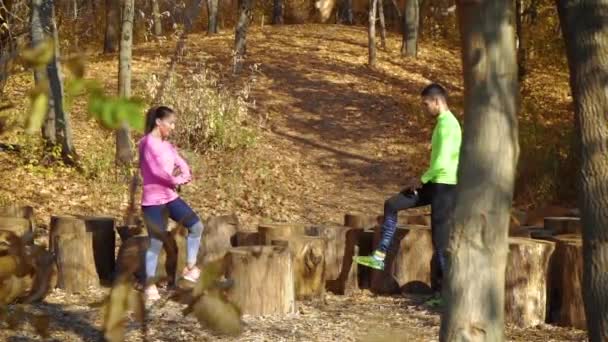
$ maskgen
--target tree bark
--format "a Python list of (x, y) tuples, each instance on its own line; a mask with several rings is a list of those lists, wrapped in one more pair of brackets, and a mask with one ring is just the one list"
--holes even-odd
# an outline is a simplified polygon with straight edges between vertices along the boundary
[(580, 329), (585, 329), (586, 325), (586, 318), (584, 300), (584, 294), (589, 291), (583, 287), (583, 243), (580, 236), (572, 235), (558, 235), (547, 239), (555, 243), (555, 251), (550, 262), (549, 285), (550, 283), (549, 294), (550, 298), (548, 311), (550, 316), (549, 321), (561, 326), (574, 327)]
[(162, 24), (158, 0), (151, 0), (152, 4), (153, 19), (154, 25), (154, 33), (157, 37), (162, 35)]
[(416, 57), (417, 55), (418, 26), (419, 22), (419, 0), (405, 0), (404, 16), (402, 48), (401, 51), (402, 56)]
[(195, 19), (197, 20), (202, 10), (204, 0), (192, 0), (186, 10), (186, 14), (185, 12), (184, 19), (185, 33), (189, 33), (193, 31)]
[(557, 0), (561, 29), (565, 43), (570, 74), (570, 85), (574, 101), (576, 127), (579, 132), (582, 161), (579, 177), (581, 188), (579, 200), (583, 230), (583, 281), (585, 309), (589, 341), (608, 341), (608, 265), (608, 147), (605, 143), (608, 139), (608, 118), (606, 114), (608, 107), (608, 95), (605, 88), (605, 82), (608, 71), (608, 24), (607, 1), (592, 0), (576, 2)]
[[(134, 8), (134, 0), (124, 0), (123, 6), (121, 32), (119, 60), (118, 87), (119, 96), (129, 98), (131, 95), (131, 72), (133, 32)], [(132, 161), (133, 157), (129, 128), (125, 124), (116, 131), (116, 151), (115, 155), (117, 164), (122, 165), (127, 165)]]
[(231, 242), (236, 234), (239, 226), (238, 218), (234, 215), (224, 215), (220, 216), (212, 216), (204, 222), (204, 229), (199, 252), (198, 255), (198, 263), (204, 268), (205, 264), (210, 263), (223, 258), (229, 249), (233, 247)]
[(544, 323), (546, 318), (548, 270), (550, 259), (555, 247), (553, 242), (537, 240), (526, 238), (509, 238), (509, 251), (506, 270), (506, 283), (505, 304), (506, 320), (520, 328), (528, 328)]
[(526, 45), (525, 34), (523, 26), (524, 12), (524, 0), (515, 0), (516, 8), (516, 21), (517, 43), (518, 41), (517, 48), (518, 70), (519, 81), (523, 82), (527, 70), (526, 67)]
[(237, 23), (235, 30), (235, 40), (233, 72), (234, 74), (238, 74), (242, 69), (246, 51), (246, 37), (250, 20), (252, 14), (251, 10), (252, 4), (252, 0), (238, 0), (239, 11), (239, 15)]
[(34, 232), (36, 227), (34, 211), (34, 207), (27, 205), (9, 205), (11, 206), (0, 207), (0, 216), (7, 217), (13, 217), (25, 219), (29, 221), (29, 231)]
[(352, 25), (354, 21), (353, 10), (353, 0), (342, 0), (340, 7), (340, 19), (341, 23), (345, 23), (349, 25)]
[(71, 165), (75, 164), (77, 160), (77, 156), (73, 145), (71, 127), (70, 121), (68, 113), (64, 111), (63, 100), (63, 84), (59, 59), (60, 57), (58, 33), (55, 23), (54, 1), (50, 0), (34, 0), (32, 3), (32, 43), (35, 45), (40, 43), (44, 40), (46, 35), (53, 40), (54, 48), (54, 54), (51, 60), (46, 67), (46, 73), (42, 70), (35, 71), (35, 79), (37, 83), (48, 81), (50, 91), (49, 98), (49, 109), (42, 128), (42, 133), (48, 148), (60, 143), (62, 158), (65, 163)]
[(504, 341), (504, 294), (508, 228), (515, 176), (519, 154), (517, 122), (517, 101), (518, 93), (514, 30), (511, 24), (514, 19), (513, 3), (505, 0), (482, 0), (478, 1), (458, 1), (458, 18), (460, 23), (464, 85), (464, 133), (459, 164), (455, 206), (446, 256), (447, 266), (444, 292), (447, 308), (441, 320), (440, 341)]
[(283, 0), (274, 0), (273, 3), (273, 15), (272, 24), (275, 25), (280, 25), (284, 24), (283, 13), (284, 13), (284, 9)]
[(322, 225), (320, 229), (321, 236), (327, 240), (327, 247), (325, 255), (326, 267), (325, 273), (326, 283), (326, 288), (333, 293), (341, 295), (349, 295), (358, 289), (358, 266), (352, 259), (358, 255), (358, 245), (360, 235), (364, 229), (337, 225)]
[(75, 217), (67, 216), (52, 216), (51, 220), (49, 238), (49, 250), (56, 255), (58, 268), (58, 287), (70, 293), (83, 293), (87, 292), (89, 287), (98, 285), (99, 281), (95, 265), (93, 250), (92, 234), (88, 232), (84, 221)]
[(381, 48), (385, 50), (386, 50), (387, 46), (386, 45), (386, 28), (385, 24), (384, 7), (383, 0), (378, 0), (378, 4), (379, 18), (381, 33), (380, 31), (381, 39)]
[(376, 67), (376, 42), (375, 38), (376, 32), (375, 28), (377, 4), (378, 4), (378, 0), (369, 0), (370, 8), (369, 6), (368, 27), (368, 65), (372, 68)]
[(26, 234), (33, 233), (31, 228), (30, 221), (24, 218), (14, 217), (0, 216), (0, 230), (10, 231), (14, 233), (20, 237), (22, 237)]
[(253, 316), (264, 315), (283, 315), (293, 313), (295, 309), (294, 273), (291, 253), (287, 246), (251, 246), (247, 247), (238, 247), (230, 249), (226, 257), (227, 264), (226, 269), (226, 278), (234, 280), (234, 284), (228, 291), (229, 296), (241, 309), (243, 314), (248, 314)]
[(307, 228), (304, 224), (298, 223), (269, 223), (265, 224), (258, 224), (258, 231), (260, 235), (261, 242), (266, 245), (270, 245), (272, 240), (288, 240), (292, 236), (297, 236), (312, 235), (307, 233)]
[(110, 217), (82, 216), (81, 218), (85, 223), (87, 231), (91, 233), (92, 239), (94, 260), (99, 280), (106, 284), (110, 284), (113, 279), (115, 268), (115, 251), (116, 243), (115, 222), (114, 218)]
[(219, 0), (207, 0), (208, 16), (208, 35), (214, 34), (218, 33), (218, 18)]
[[(372, 291), (383, 294), (394, 294), (403, 292), (420, 293), (430, 293), (432, 288), (431, 279), (431, 263), (433, 255), (432, 235), (429, 227), (419, 226), (407, 226), (406, 228), (398, 227), (394, 237), (394, 247), (387, 254), (385, 261), (385, 271), (372, 271), (371, 284)], [(379, 226), (375, 231), (373, 245), (377, 246), (381, 237), (381, 230)]]
[(106, 21), (105, 26), (104, 53), (112, 53), (116, 52), (117, 44), (119, 40), (120, 26), (120, 0), (105, 0), (105, 17)]
[(327, 241), (324, 237), (302, 236), (293, 236), (286, 240), (272, 240), (271, 244), (283, 245), (285, 242), (292, 254), (293, 258), (292, 262), (293, 266), (295, 293), (295, 300), (301, 300), (322, 299), (325, 292), (325, 281), (326, 261), (325, 257), (327, 246)]

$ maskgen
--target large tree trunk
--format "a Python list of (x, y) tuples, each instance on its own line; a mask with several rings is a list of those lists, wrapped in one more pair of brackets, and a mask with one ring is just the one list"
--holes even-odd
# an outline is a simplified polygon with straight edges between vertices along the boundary
[(417, 57), (417, 51), (418, 28), (419, 20), (419, 0), (406, 0), (405, 4), (404, 13), (403, 34), (402, 47), (401, 52), (402, 56), (410, 56)]
[(208, 16), (208, 35), (218, 33), (218, 18), (219, 0), (207, 0)]
[(376, 46), (375, 35), (376, 35), (375, 31), (376, 13), (377, 8), (378, 0), (369, 0), (370, 5), (369, 9), (368, 24), (368, 65), (373, 68), (376, 64)]
[(105, 26), (104, 53), (112, 53), (116, 52), (117, 44), (119, 39), (120, 27), (120, 0), (105, 0), (105, 17), (106, 21)]
[[(124, 0), (124, 4), (122, 16), (119, 62), (118, 87), (119, 96), (129, 98), (131, 95), (131, 72), (132, 50), (133, 27), (134, 13), (134, 0)], [(121, 165), (128, 165), (133, 158), (129, 130), (126, 125), (116, 130), (116, 162)]]
[(239, 11), (239, 15), (237, 23), (235, 30), (235, 37), (234, 60), (233, 72), (237, 74), (241, 72), (246, 51), (246, 37), (249, 24), (251, 19), (252, 13), (251, 9), (253, 0), (238, 0)]
[(85, 223), (87, 231), (91, 233), (92, 239), (92, 245), (95, 265), (99, 278), (102, 283), (109, 284), (112, 282), (115, 269), (115, 251), (116, 243), (115, 222), (114, 218), (101, 216), (83, 216), (80, 217)]
[(154, 26), (154, 33), (157, 37), (162, 35), (162, 25), (160, 11), (159, 7), (158, 0), (151, 0), (152, 2), (152, 7)]
[(608, 139), (608, 95), (605, 88), (608, 71), (608, 14), (606, 10), (608, 1), (568, 1), (558, 0), (557, 3), (562, 31), (565, 42), (570, 73), (570, 84), (575, 105), (576, 125), (579, 131), (582, 160), (580, 177), (581, 187), (579, 206), (582, 215), (583, 233), (583, 281), (585, 309), (589, 340), (594, 341), (608, 341), (608, 265), (608, 147), (605, 143)]
[(283, 0), (274, 0), (273, 3), (273, 15), (272, 24), (275, 25), (282, 25), (284, 22), (283, 16), (284, 10)]
[(508, 230), (515, 175), (519, 154), (516, 101), (518, 96), (514, 30), (512, 26), (514, 11), (512, 2), (504, 0), (458, 1), (458, 14), (461, 33), (465, 112), (464, 134), (458, 173), (457, 197), (447, 252), (447, 274), (444, 291), (447, 307), (442, 319), (440, 335), (442, 341), (504, 341), (504, 296)]

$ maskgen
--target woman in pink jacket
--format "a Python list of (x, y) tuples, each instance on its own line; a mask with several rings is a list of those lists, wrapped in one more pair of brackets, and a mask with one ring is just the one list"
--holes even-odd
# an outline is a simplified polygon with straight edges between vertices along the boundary
[[(173, 110), (164, 106), (150, 108), (146, 115), (146, 122), (145, 135), (139, 142), (140, 169), (143, 179), (142, 210), (150, 238), (150, 245), (145, 256), (145, 264), (147, 283), (154, 277), (158, 259), (162, 246), (162, 241), (157, 236), (158, 232), (164, 232), (167, 228), (167, 216), (186, 227), (189, 232), (187, 238), (187, 264), (181, 275), (186, 279), (193, 282), (197, 281), (200, 275), (200, 269), (196, 266), (197, 254), (199, 249), (203, 225), (196, 213), (180, 198), (176, 191), (176, 187), (191, 181), (191, 172), (186, 162), (178, 153), (174, 146), (166, 140), (175, 126), (176, 117)], [(145, 289), (145, 296), (151, 300), (158, 300), (160, 296), (155, 285), (148, 285)]]

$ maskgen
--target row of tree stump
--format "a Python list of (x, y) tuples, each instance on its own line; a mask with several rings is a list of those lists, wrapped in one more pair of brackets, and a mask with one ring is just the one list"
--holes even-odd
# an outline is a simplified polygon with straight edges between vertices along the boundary
[[(430, 293), (434, 272), (432, 265), (433, 252), (429, 217), (422, 215), (401, 217), (392, 249), (387, 255), (385, 271), (381, 272), (360, 266), (353, 262), (353, 256), (370, 254), (380, 238), (381, 216), (364, 216), (346, 214), (343, 224), (262, 223), (254, 231), (242, 230), (236, 217), (232, 215), (210, 217), (206, 220), (198, 261), (201, 266), (219, 260), (223, 260), (226, 277), (235, 281), (228, 294), (241, 308), (243, 313), (253, 315), (294, 313), (298, 300), (323, 300), (326, 291), (347, 296), (364, 287), (378, 294), (394, 294), (403, 292)], [(545, 322), (584, 329), (585, 323), (580, 281), (582, 274), (581, 226), (579, 217), (545, 217), (543, 226), (513, 225), (510, 230), (508, 260), (506, 274), (506, 293), (505, 308), (508, 321), (520, 327), (529, 327)], [(64, 215), (51, 217), (48, 234), (48, 247), (55, 257), (57, 272), (56, 286), (68, 292), (85, 292), (92, 286), (111, 283), (117, 274), (127, 272), (144, 280), (144, 255), (149, 243), (143, 226), (117, 226), (114, 217)], [(185, 263), (185, 227), (174, 226), (166, 233), (164, 248), (159, 260), (157, 276), (170, 284), (181, 286), (180, 271)], [(0, 229), (25, 234), (36, 229), (32, 207), (0, 208)], [(117, 249), (116, 231), (120, 236), (120, 245)]]

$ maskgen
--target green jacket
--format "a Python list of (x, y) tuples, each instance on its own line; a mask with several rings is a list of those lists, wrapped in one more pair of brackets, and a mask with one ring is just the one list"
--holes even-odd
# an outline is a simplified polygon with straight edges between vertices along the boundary
[(434, 129), (432, 137), (431, 158), (430, 165), (426, 172), (421, 176), (421, 182), (425, 183), (429, 182), (447, 184), (457, 184), (457, 173), (462, 135), (460, 125), (455, 116), (449, 110), (443, 112), (438, 116), (436, 125)]

